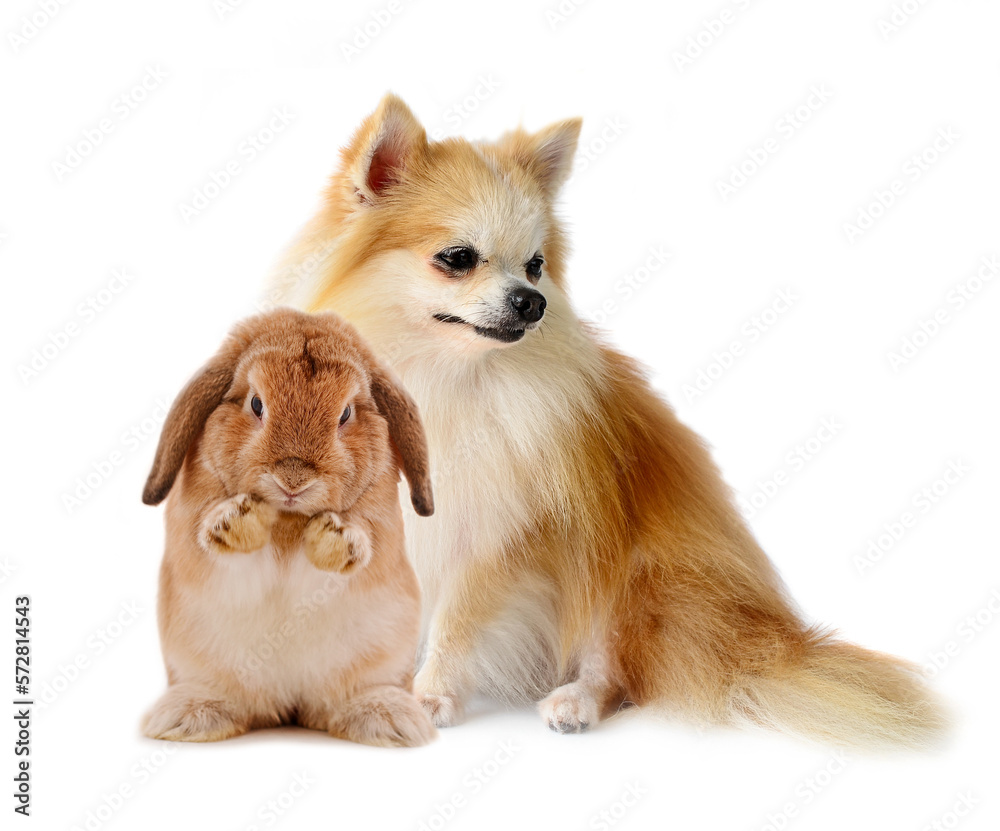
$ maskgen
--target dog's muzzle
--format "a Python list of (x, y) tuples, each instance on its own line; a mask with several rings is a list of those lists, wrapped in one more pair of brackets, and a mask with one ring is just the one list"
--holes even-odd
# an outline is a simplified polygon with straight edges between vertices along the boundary
[(487, 321), (473, 323), (453, 314), (441, 312), (433, 315), (434, 319), (443, 323), (459, 325), (472, 328), (478, 335), (504, 343), (513, 343), (521, 340), (529, 329), (535, 328), (544, 315), (546, 304), (545, 298), (539, 291), (527, 287), (511, 290), (507, 295), (507, 308)]

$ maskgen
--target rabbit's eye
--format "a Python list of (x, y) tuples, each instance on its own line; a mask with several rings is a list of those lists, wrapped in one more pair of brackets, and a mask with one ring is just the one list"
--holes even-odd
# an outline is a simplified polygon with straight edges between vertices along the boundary
[(263, 404), (260, 398), (255, 394), (250, 401), (251, 408), (255, 416), (259, 419), (262, 417), (263, 408)]
[(352, 410), (349, 404), (342, 413), (339, 422), (341, 426), (350, 418)]

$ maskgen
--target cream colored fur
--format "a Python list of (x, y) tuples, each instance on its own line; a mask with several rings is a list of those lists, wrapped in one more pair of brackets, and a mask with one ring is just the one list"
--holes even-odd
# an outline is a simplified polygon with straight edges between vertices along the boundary
[[(419, 404), (429, 440), (437, 511), (429, 522), (405, 510), (407, 550), (420, 578), (424, 602), (423, 659), (415, 690), (439, 727), (459, 722), (468, 696), (477, 689), (511, 700), (535, 699), (548, 725), (561, 733), (583, 730), (627, 702), (663, 705), (705, 721), (769, 725), (838, 744), (923, 746), (936, 740), (945, 722), (934, 697), (907, 663), (847, 644), (804, 622), (745, 524), (702, 443), (651, 390), (642, 372), (575, 315), (567, 294), (565, 237), (552, 205), (569, 171), (581, 124), (566, 120), (532, 135), (517, 129), (496, 142), (430, 141), (406, 105), (390, 94), (347, 144), (318, 214), (291, 248), (275, 274), (271, 295), (311, 310), (334, 309), (352, 322), (384, 362), (390, 363)], [(514, 297), (535, 290), (548, 303), (540, 321), (512, 317)], [(474, 252), (469, 268), (448, 266), (455, 248)], [(529, 266), (536, 255), (545, 258), (540, 277)], [(607, 210), (628, 210), (627, 200)]]

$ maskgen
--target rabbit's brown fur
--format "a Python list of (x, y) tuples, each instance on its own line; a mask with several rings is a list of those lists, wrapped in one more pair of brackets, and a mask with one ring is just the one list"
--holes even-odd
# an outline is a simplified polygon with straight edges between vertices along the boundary
[(350, 740), (379, 745), (419, 745), (431, 739), (435, 730), (412, 696), (412, 667), (418, 633), (419, 588), (406, 556), (397, 490), (400, 464), (409, 480), (415, 509), (426, 516), (433, 511), (423, 430), (413, 401), (343, 320), (331, 314), (313, 316), (283, 309), (239, 323), (210, 362), (187, 384), (168, 415), (143, 500), (154, 505), (170, 493), (166, 511), (166, 547), (161, 573), (159, 623), (169, 688), (143, 721), (146, 736), (199, 742), (222, 739), (256, 728), (296, 722)]

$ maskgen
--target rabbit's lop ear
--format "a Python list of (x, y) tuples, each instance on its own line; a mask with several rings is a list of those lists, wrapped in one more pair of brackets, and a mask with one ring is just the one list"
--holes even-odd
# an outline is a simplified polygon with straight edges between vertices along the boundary
[(381, 413), (387, 420), (391, 439), (401, 460), (404, 473), (410, 488), (412, 504), (417, 514), (427, 517), (433, 514), (434, 508), (426, 438), (416, 403), (395, 378), (384, 367), (376, 366), (371, 369), (371, 393)]
[(165, 420), (152, 467), (143, 491), (143, 502), (148, 505), (158, 505), (169, 493), (192, 442), (204, 426), (208, 418), (221, 401), (233, 382), (236, 365), (249, 341), (250, 323), (255, 321), (248, 321), (237, 328), (227, 339), (216, 355), (187, 383), (174, 402)]

